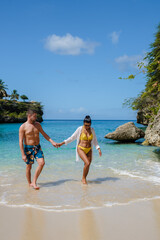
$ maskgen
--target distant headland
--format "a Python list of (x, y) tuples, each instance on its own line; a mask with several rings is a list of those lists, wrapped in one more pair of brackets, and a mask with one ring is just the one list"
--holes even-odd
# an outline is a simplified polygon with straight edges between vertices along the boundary
[[(42, 115), (43, 117), (43, 107), (40, 102), (33, 101), (29, 101), (27, 96), (26, 95), (22, 95), (20, 96), (17, 91), (18, 90), (13, 90), (10, 96), (7, 92), (7, 86), (0, 78), (0, 123), (21, 123), (26, 121), (27, 120), (26, 113), (28, 109), (35, 109), (37, 112), (37, 120), (40, 122), (44, 121), (43, 120)], [(21, 99), (22, 101), (18, 100)]]

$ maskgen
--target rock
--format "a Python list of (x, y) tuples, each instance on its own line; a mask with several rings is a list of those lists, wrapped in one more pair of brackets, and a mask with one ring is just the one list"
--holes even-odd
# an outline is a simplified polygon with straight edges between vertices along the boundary
[(127, 123), (126, 123), (120, 126), (113, 132), (106, 135), (105, 138), (107, 138), (123, 142), (135, 142), (137, 139), (142, 138), (143, 138), (145, 134), (144, 131), (136, 127), (134, 123), (133, 122), (129, 122)]
[(147, 146), (149, 145), (149, 143), (146, 139), (142, 144), (142, 145)]
[(151, 145), (160, 147), (160, 111), (159, 109), (158, 113), (154, 119), (154, 120), (151, 124), (150, 122), (145, 132), (145, 142), (147, 141), (149, 146), (150, 145)]

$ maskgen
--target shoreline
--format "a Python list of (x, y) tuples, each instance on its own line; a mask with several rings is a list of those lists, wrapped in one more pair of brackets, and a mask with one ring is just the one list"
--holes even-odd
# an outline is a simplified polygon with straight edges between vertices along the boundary
[(74, 239), (79, 240), (107, 240), (105, 239), (114, 240), (121, 239), (126, 240), (130, 239), (131, 240), (156, 240), (160, 239), (160, 200), (158, 199), (134, 203), (127, 205), (115, 206), (98, 209), (94, 209), (72, 212), (49, 212), (41, 210), (29, 208), (12, 208), (5, 206), (0, 206), (0, 212), (1, 216), (0, 221), (0, 235), (2, 240), (12, 239), (15, 240), (38, 240), (47, 239), (70, 240)]
[(54, 206), (55, 207), (53, 210), (53, 206), (45, 206), (37, 205), (33, 205), (26, 203), (21, 205), (9, 204), (7, 206), (7, 203), (0, 202), (0, 208), (2, 207), (18, 209), (25, 209), (29, 208), (35, 210), (36, 210), (53, 213), (72, 213), (86, 211), (91, 210), (95, 211), (93, 210), (109, 209), (107, 208), (126, 206), (130, 206), (134, 204), (138, 204), (144, 202), (144, 203), (147, 202), (158, 200), (160, 201), (160, 196), (153, 196), (155, 197), (147, 198), (143, 198), (132, 200), (131, 200), (128, 202), (108, 202), (103, 205), (105, 206), (95, 206), (80, 208), (68, 208), (57, 209), (63, 207), (61, 206)]

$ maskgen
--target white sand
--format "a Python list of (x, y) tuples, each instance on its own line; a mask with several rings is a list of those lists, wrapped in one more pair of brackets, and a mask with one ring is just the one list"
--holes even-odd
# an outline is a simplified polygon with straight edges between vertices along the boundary
[(92, 210), (87, 210), (72, 212), (48, 212), (31, 208), (14, 208), (2, 206), (0, 208), (0, 240), (73, 240), (160, 240), (160, 200), (152, 200), (129, 204), (130, 205), (115, 206)]

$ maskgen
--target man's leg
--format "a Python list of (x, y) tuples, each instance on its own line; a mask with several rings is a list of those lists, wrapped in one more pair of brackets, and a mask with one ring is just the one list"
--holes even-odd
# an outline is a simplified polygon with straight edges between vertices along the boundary
[(32, 183), (29, 185), (31, 186), (35, 188), (35, 189), (39, 189), (39, 188), (36, 184), (38, 178), (45, 164), (44, 158), (41, 158), (37, 159), (38, 166), (35, 172), (35, 173)]
[(30, 186), (31, 182), (31, 172), (32, 164), (27, 164), (26, 167), (26, 177), (29, 184)]

